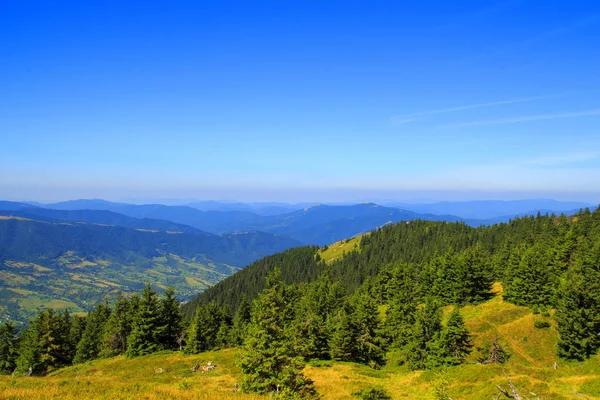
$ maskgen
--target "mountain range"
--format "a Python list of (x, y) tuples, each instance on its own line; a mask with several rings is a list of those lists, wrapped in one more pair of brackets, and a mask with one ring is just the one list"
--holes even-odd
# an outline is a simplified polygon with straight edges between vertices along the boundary
[[(369, 203), (347, 205), (199, 202), (176, 206), (156, 204), (138, 205), (97, 200), (75, 200), (51, 204), (0, 201), (0, 317), (23, 321), (41, 307), (70, 308), (74, 311), (84, 311), (107, 295), (114, 296), (118, 291), (135, 292), (146, 282), (153, 282), (159, 289), (174, 286), (181, 300), (186, 300), (249, 264), (266, 256), (302, 245), (325, 245), (356, 236), (380, 227), (402, 221), (421, 220), (459, 222), (474, 226), (505, 222), (517, 215), (533, 214), (540, 210), (557, 211), (589, 206), (584, 203), (568, 203), (552, 201), (487, 202), (444, 203), (414, 205), (400, 204), (404, 209)], [(462, 216), (491, 217), (486, 219), (466, 218)], [(444, 212), (456, 212), (462, 215), (440, 214)]]

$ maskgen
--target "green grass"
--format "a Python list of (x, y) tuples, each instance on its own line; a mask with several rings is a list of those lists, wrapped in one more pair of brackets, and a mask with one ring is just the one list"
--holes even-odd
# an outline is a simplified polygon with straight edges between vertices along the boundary
[[(525, 396), (534, 391), (544, 399), (600, 399), (600, 355), (584, 362), (563, 362), (555, 356), (557, 337), (554, 325), (547, 329), (536, 329), (533, 321), (541, 319), (552, 322), (550, 318), (535, 315), (528, 309), (503, 302), (500, 295), (482, 304), (463, 308), (462, 313), (473, 336), (475, 347), (480, 347), (497, 337), (512, 355), (505, 365), (485, 365), (477, 363), (478, 352), (473, 353), (466, 364), (444, 370), (411, 371), (395, 362), (396, 356), (390, 352), (388, 365), (378, 371), (363, 365), (338, 362), (310, 362), (305, 369), (305, 374), (314, 380), (317, 389), (324, 399), (351, 399), (351, 393), (371, 386), (384, 388), (394, 399), (433, 399), (433, 383), (442, 373), (450, 383), (449, 394), (452, 399), (492, 399), (498, 394), (495, 384), (508, 388), (506, 374)], [(0, 399), (231, 399), (250, 399), (269, 398), (255, 395), (235, 393), (231, 390), (242, 376), (236, 362), (239, 352), (234, 348), (192, 356), (185, 356), (180, 353), (164, 353), (132, 359), (120, 357), (96, 361), (56, 371), (43, 378), (17, 377), (13, 383), (10, 377), (0, 377)], [(192, 373), (188, 367), (196, 363), (204, 364), (209, 361), (215, 363), (218, 369), (209, 373)], [(494, 289), (500, 294), (502, 288), (497, 284)], [(154, 373), (157, 368), (163, 368), (164, 373)], [(558, 368), (554, 370), (554, 362), (558, 362)]]
[(362, 235), (349, 239), (340, 241), (332, 244), (328, 246), (326, 250), (321, 249), (318, 253), (323, 260), (328, 264), (333, 262), (343, 257), (344, 253), (348, 253), (354, 250), (359, 248)]

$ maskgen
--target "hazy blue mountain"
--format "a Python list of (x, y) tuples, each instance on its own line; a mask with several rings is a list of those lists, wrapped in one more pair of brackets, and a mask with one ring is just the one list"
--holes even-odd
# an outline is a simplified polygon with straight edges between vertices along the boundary
[(246, 211), (255, 213), (262, 216), (269, 216), (287, 213), (304, 208), (311, 205), (313, 203), (306, 203), (292, 204), (277, 202), (255, 202), (251, 203), (233, 202), (207, 201), (197, 201), (186, 205), (202, 211)]
[(400, 208), (420, 213), (429, 213), (439, 215), (451, 214), (462, 218), (477, 219), (488, 219), (500, 217), (503, 222), (507, 218), (513, 218), (518, 215), (535, 215), (539, 210), (542, 214), (556, 212), (572, 213), (582, 208), (596, 206), (588, 203), (578, 202), (565, 202), (548, 199), (534, 199), (532, 200), (518, 200), (510, 201), (490, 200), (474, 201), (452, 202), (442, 202), (427, 204), (391, 203), (386, 203), (387, 206)]
[(110, 225), (126, 227), (134, 229), (166, 231), (175, 232), (193, 233), (199, 235), (208, 235), (208, 233), (187, 225), (179, 224), (170, 221), (146, 218), (141, 219), (127, 216), (110, 211), (102, 210), (61, 210), (33, 207), (22, 207), (21, 209), (7, 210), (2, 210), (0, 205), (0, 215), (11, 215), (25, 218), (50, 222), (83, 222), (93, 224)]
[(0, 210), (19, 210), (23, 208), (32, 207), (34, 207), (33, 206), (27, 203), (21, 202), (1, 201), (0, 199)]

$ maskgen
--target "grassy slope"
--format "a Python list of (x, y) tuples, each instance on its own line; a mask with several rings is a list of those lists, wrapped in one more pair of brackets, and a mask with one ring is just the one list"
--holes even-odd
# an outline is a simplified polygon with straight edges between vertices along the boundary
[[(463, 311), (468, 326), (474, 337), (476, 348), (498, 336), (501, 342), (513, 355), (504, 366), (476, 364), (477, 350), (471, 357), (468, 364), (448, 369), (446, 375), (450, 382), (449, 395), (454, 399), (488, 399), (496, 397), (496, 383), (507, 388), (505, 372), (525, 396), (533, 391), (546, 399), (600, 399), (600, 355), (582, 363), (564, 363), (555, 357), (556, 329), (534, 329), (533, 322), (538, 319), (552, 322), (550, 318), (532, 314), (529, 309), (504, 303), (500, 295), (481, 305), (465, 307)], [(190, 399), (220, 399), (231, 398), (254, 399), (260, 396), (233, 393), (232, 388), (241, 375), (235, 364), (237, 349), (228, 349), (194, 356), (184, 356), (178, 353), (166, 353), (128, 360), (121, 357), (97, 361), (60, 370), (44, 378), (17, 378), (13, 384), (10, 377), (0, 377), (0, 399), (45, 399), (50, 398), (73, 399), (162, 399), (167, 398)], [(353, 363), (332, 363), (319, 367), (307, 365), (305, 373), (312, 378), (324, 399), (349, 399), (353, 391), (371, 385), (384, 387), (396, 399), (432, 399), (432, 382), (441, 371), (411, 372), (406, 367), (395, 365), (392, 354), (388, 366), (378, 371)], [(192, 373), (188, 366), (213, 360), (218, 367), (216, 371), (207, 373)], [(156, 368), (163, 368), (167, 372), (156, 374)], [(553, 364), (558, 361), (558, 369), (554, 371)], [(497, 284), (495, 288), (499, 294), (501, 287)]]

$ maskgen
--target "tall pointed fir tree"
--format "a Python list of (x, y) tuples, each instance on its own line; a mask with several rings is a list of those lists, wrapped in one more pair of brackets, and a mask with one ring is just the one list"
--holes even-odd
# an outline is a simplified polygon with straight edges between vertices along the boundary
[(21, 336), (19, 348), (19, 357), (17, 360), (17, 372), (26, 373), (31, 370), (31, 374), (42, 375), (53, 369), (65, 366), (70, 363), (69, 356), (72, 351), (69, 347), (69, 333), (70, 329), (65, 324), (68, 319), (68, 313), (55, 313), (53, 310), (49, 309), (39, 313), (30, 326)]
[(0, 374), (11, 374), (15, 369), (18, 356), (18, 332), (16, 327), (12, 323), (8, 322), (0, 325)]
[(443, 366), (452, 366), (461, 364), (471, 352), (473, 346), (469, 332), (466, 327), (462, 316), (458, 307), (455, 307), (450, 316), (446, 325), (431, 343), (428, 351), (427, 366), (431, 368)]
[(355, 295), (354, 302), (353, 322), (355, 329), (356, 346), (355, 359), (356, 362), (363, 363), (375, 367), (379, 367), (385, 364), (385, 343), (382, 337), (380, 329), (380, 319), (376, 300), (367, 293)]
[(176, 350), (179, 346), (178, 341), (182, 328), (182, 317), (180, 311), (180, 306), (179, 302), (176, 298), (175, 293), (173, 288), (168, 288), (165, 293), (160, 303), (160, 315), (161, 317), (160, 326), (156, 334), (160, 343), (162, 348), (168, 350)]
[(207, 305), (203, 304), (197, 307), (195, 314), (186, 332), (186, 344), (182, 350), (187, 354), (195, 354), (215, 348), (217, 344), (217, 338), (222, 320), (222, 313), (220, 308), (213, 301)]
[(77, 349), (73, 363), (81, 363), (99, 358), (102, 345), (102, 341), (104, 333), (104, 329), (111, 312), (108, 301), (104, 301), (96, 306), (96, 308), (86, 317), (86, 325), (82, 335), (81, 339), (77, 345)]
[(151, 288), (150, 284), (146, 284), (139, 301), (139, 305), (137, 305), (137, 311), (133, 317), (131, 333), (127, 339), (127, 348), (126, 355), (130, 357), (146, 355), (163, 349), (161, 343), (157, 334), (160, 330), (162, 319), (160, 312), (160, 301), (155, 291)]
[(419, 299), (419, 288), (416, 279), (416, 274), (412, 265), (406, 264), (395, 267), (392, 271), (390, 278), (389, 298), (384, 327), (385, 333), (391, 347), (397, 349), (401, 349), (405, 347), (409, 340), (415, 320), (415, 315)]
[(561, 284), (558, 293), (558, 302), (555, 317), (559, 334), (558, 355), (563, 358), (582, 361), (597, 353), (600, 348), (600, 272), (592, 266), (586, 265), (580, 265), (572, 267)]
[(414, 370), (425, 369), (429, 354), (429, 350), (433, 341), (439, 334), (442, 328), (442, 313), (437, 303), (430, 300), (425, 303), (424, 307), (418, 310), (415, 315), (415, 323), (410, 340), (406, 348), (406, 355), (408, 363), (410, 369)]
[(230, 343), (234, 346), (238, 346), (242, 345), (245, 339), (247, 331), (247, 327), (251, 320), (251, 310), (250, 305), (245, 296), (243, 296), (239, 307), (233, 320), (233, 324), (232, 328), (230, 332)]
[(480, 245), (476, 245), (468, 248), (459, 255), (457, 264), (459, 280), (454, 298), (456, 304), (476, 304), (491, 298), (492, 281), (492, 277), (491, 265), (488, 256)]
[(349, 303), (345, 303), (333, 316), (333, 330), (330, 342), (330, 357), (337, 361), (353, 361), (356, 350), (356, 330), (352, 320), (353, 311)]
[(103, 336), (100, 354), (101, 357), (111, 357), (123, 354), (127, 351), (127, 339), (131, 332), (132, 318), (132, 314), (130, 309), (131, 305), (129, 299), (120, 294), (114, 305), (113, 309), (106, 323)]
[(279, 389), (286, 393), (293, 393), (302, 397), (310, 397), (314, 392), (312, 382), (301, 373), (305, 362), (295, 347), (290, 325), (285, 322), (290, 320), (290, 315), (293, 311), (285, 296), (285, 288), (281, 278), (281, 271), (277, 268), (267, 276), (267, 286), (255, 301), (252, 316), (252, 321), (249, 327), (240, 366), (244, 375), (242, 383), (242, 389), (248, 392), (269, 393)]

